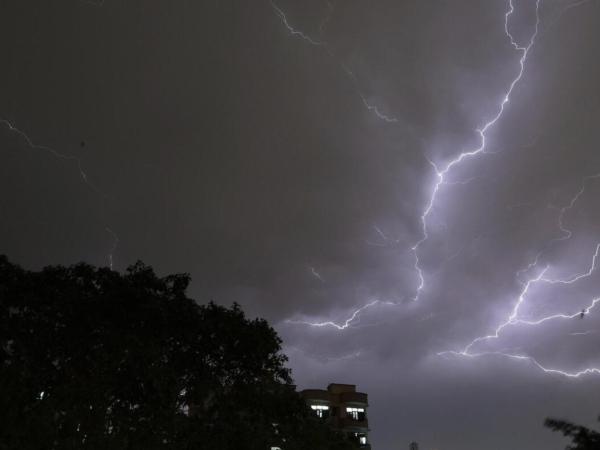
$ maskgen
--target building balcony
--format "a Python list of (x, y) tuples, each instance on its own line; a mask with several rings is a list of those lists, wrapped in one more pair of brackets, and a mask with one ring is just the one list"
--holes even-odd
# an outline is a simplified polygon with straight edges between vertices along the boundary
[(364, 393), (356, 392), (345, 392), (340, 394), (340, 400), (342, 403), (359, 405), (364, 406), (368, 406), (368, 395)]
[(331, 401), (331, 396), (329, 392), (325, 390), (313, 389), (301, 390), (301, 394), (304, 399), (309, 402), (322, 402), (328, 405)]
[(354, 430), (363, 432), (368, 431), (368, 419), (362, 420), (355, 420), (351, 418), (346, 417), (344, 418), (340, 418), (338, 423), (340, 427), (344, 429), (344, 431), (349, 431)]

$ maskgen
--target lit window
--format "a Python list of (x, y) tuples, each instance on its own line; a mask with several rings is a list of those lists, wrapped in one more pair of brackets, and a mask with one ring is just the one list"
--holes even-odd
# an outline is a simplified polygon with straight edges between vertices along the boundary
[(362, 433), (354, 433), (354, 439), (358, 442), (360, 446), (365, 446), (367, 443), (367, 439), (366, 434)]
[(364, 408), (360, 408), (348, 407), (346, 409), (346, 413), (347, 417), (349, 417), (354, 420), (360, 421), (364, 421), (365, 419), (365, 412)]
[(329, 406), (323, 405), (311, 405), (311, 409), (315, 412), (317, 416), (321, 418), (325, 418), (329, 416)]

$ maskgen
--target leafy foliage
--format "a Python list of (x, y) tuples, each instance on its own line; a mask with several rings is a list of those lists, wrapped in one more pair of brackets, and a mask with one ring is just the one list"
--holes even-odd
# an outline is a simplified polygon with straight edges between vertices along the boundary
[(189, 282), (189, 275), (173, 275), (159, 279), (150, 267), (138, 262), (122, 275), (109, 269), (80, 264), (69, 267), (48, 267), (39, 272), (26, 271), (0, 256), (0, 449), (204, 449), (270, 449), (272, 445), (288, 450), (309, 448), (341, 450), (354, 447), (315, 418), (295, 391), (278, 335), (263, 319), (248, 320), (238, 305), (226, 308), (214, 304), (198, 305), (184, 294)]
[(561, 432), (564, 436), (571, 438), (573, 445), (567, 446), (567, 450), (600, 450), (600, 433), (582, 426), (571, 423), (567, 421), (548, 418), (545, 422), (545, 426), (555, 431)]

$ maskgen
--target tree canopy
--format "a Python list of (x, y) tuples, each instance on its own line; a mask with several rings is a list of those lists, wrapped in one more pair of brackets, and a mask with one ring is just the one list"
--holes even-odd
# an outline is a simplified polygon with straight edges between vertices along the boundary
[(561, 433), (572, 440), (572, 444), (566, 447), (567, 450), (600, 450), (600, 433), (594, 430), (563, 420), (548, 418), (545, 422), (545, 426), (553, 430)]
[(211, 303), (201, 306), (185, 295), (190, 276), (183, 274), (158, 277), (151, 268), (141, 263), (134, 264), (124, 274), (84, 264), (48, 267), (38, 272), (24, 270), (0, 255), (0, 449), (178, 449), (263, 450), (278, 446), (285, 450), (310, 449), (346, 449), (355, 447), (313, 416), (295, 390), (281, 350), (281, 340), (264, 319), (248, 320), (238, 305), (227, 308)]

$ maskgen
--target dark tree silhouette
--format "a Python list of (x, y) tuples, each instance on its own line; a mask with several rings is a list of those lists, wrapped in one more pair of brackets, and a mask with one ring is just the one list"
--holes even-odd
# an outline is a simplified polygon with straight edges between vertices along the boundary
[(190, 280), (187, 275), (156, 276), (151, 268), (139, 263), (129, 268), (123, 275), (111, 270), (82, 264), (66, 267), (48, 267), (39, 272), (25, 271), (0, 255), (0, 450), (67, 449), (178, 449), (263, 450), (278, 446), (285, 450), (355, 448), (315, 418), (295, 391), (278, 336), (265, 320), (248, 320), (238, 305), (226, 308), (213, 304), (199, 305), (184, 294)]
[(545, 421), (545, 426), (553, 430), (561, 433), (572, 440), (572, 444), (566, 447), (567, 450), (600, 450), (600, 433), (594, 430), (562, 420), (547, 418)]

